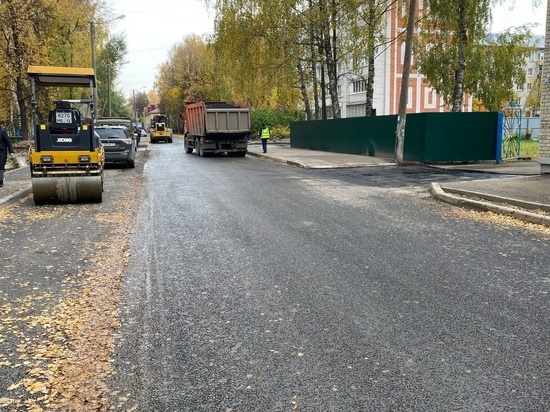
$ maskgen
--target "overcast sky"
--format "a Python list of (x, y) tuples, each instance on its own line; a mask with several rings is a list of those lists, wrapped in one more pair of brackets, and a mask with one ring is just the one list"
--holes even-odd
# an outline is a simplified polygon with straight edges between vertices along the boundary
[[(159, 65), (166, 60), (169, 49), (189, 34), (212, 34), (214, 17), (213, 12), (206, 9), (203, 0), (156, 0), (152, 2), (148, 0), (107, 0), (113, 10), (113, 18), (123, 13), (125, 18), (113, 23), (112, 32), (120, 32), (125, 33), (129, 51), (126, 64), (117, 82), (117, 88), (122, 90), (127, 97), (132, 96), (132, 90), (139, 91), (147, 91), (152, 89)], [(531, 0), (515, 0), (516, 7), (511, 10), (506, 6), (499, 6), (493, 10), (494, 22), (491, 32), (499, 32), (511, 26), (517, 26), (527, 23), (539, 23), (538, 27), (531, 29), (536, 34), (544, 34), (544, 28), (546, 12), (546, 0), (538, 9), (533, 10), (531, 6)]]

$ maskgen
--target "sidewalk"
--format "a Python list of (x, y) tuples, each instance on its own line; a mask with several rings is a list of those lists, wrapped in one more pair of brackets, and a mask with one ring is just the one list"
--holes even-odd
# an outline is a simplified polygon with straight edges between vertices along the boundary
[(386, 159), (367, 156), (346, 154), (293, 148), (287, 145), (268, 143), (268, 149), (266, 154), (262, 153), (262, 147), (260, 143), (251, 142), (248, 147), (248, 155), (263, 157), (270, 160), (304, 168), (313, 169), (327, 169), (346, 168), (395, 165), (393, 159)]

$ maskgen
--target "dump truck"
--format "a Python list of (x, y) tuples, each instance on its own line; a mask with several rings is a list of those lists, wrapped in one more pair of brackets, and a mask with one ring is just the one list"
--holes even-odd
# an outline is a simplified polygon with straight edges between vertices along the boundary
[[(33, 196), (35, 204), (82, 203), (98, 203), (102, 201), (104, 174), (104, 151), (98, 135), (94, 133), (93, 121), (95, 116), (93, 94), (96, 83), (94, 70), (90, 68), (76, 68), (45, 66), (29, 66), (28, 71), (31, 87), (31, 102), (34, 131), (34, 144), (29, 150), (28, 159), (29, 161)], [(45, 87), (66, 88), (89, 88), (89, 98), (74, 100), (54, 100), (46, 120), (37, 106), (37, 88)]]
[(165, 141), (172, 144), (173, 139), (172, 134), (172, 130), (169, 124), (169, 119), (166, 115), (160, 114), (154, 116), (151, 121), (150, 139), (151, 143), (156, 143), (160, 141)]
[(234, 105), (223, 102), (201, 102), (186, 103), (186, 112), (185, 117), (186, 129), (184, 139), (184, 148), (187, 153), (192, 153), (194, 149), (198, 156), (205, 156), (216, 153), (226, 153), (230, 156), (245, 156), (247, 152), (248, 137), (250, 133), (250, 107), (246, 102)]

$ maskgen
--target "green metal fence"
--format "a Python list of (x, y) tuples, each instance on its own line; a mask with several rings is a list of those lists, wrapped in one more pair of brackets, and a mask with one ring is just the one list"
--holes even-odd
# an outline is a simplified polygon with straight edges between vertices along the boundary
[[(498, 113), (488, 112), (482, 113), (431, 113), (409, 114), (406, 119), (404, 154), (404, 161), (431, 163), (496, 160), (497, 147)], [(295, 122), (291, 123), (291, 147), (391, 158), (395, 158), (395, 132), (397, 124), (397, 115)]]

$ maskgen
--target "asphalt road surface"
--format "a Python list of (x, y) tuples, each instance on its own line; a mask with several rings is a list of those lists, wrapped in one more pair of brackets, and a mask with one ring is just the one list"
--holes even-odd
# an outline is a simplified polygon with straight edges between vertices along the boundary
[(173, 144), (153, 144), (144, 171), (144, 186), (122, 289), (120, 338), (115, 349), (115, 374), (108, 385), (120, 395), (117, 410), (162, 411), (544, 411), (550, 410), (549, 289), (550, 248), (548, 235), (517, 226), (481, 221), (454, 214), (452, 207), (437, 203), (426, 193), (429, 182), (466, 177), (415, 167), (399, 170), (391, 167), (332, 171), (308, 171), (255, 158), (203, 157), (184, 153), (182, 142), (175, 138)]

